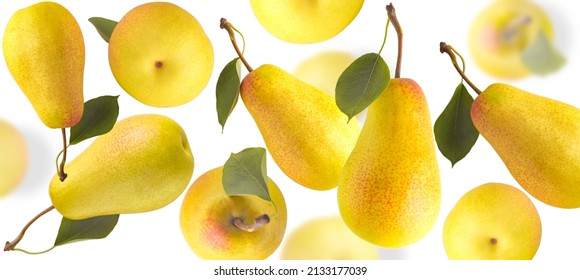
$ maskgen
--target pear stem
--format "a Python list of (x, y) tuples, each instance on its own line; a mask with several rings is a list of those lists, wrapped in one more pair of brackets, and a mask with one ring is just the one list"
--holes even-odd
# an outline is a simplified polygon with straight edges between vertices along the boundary
[(8, 242), (8, 240), (5, 244), (4, 251), (9, 251), (14, 250), (16, 245), (21, 241), (25, 234), (27, 230), (34, 222), (47, 213), (54, 209), (54, 206), (51, 205), (51, 206), (41, 212), (28, 222), (18, 235), (12, 242)]
[(62, 131), (63, 145), (63, 150), (62, 155), (63, 155), (59, 170), (57, 170), (59, 174), (59, 178), (62, 183), (67, 177), (67, 175), (64, 170), (65, 165), (66, 161), (67, 153), (67, 140), (65, 127), (60, 130)]
[(256, 218), (253, 224), (249, 225), (244, 224), (243, 219), (238, 217), (234, 218), (233, 223), (235, 226), (244, 231), (249, 232), (253, 232), (261, 228), (266, 225), (270, 222), (270, 217), (266, 214), (264, 214)]
[(452, 47), (444, 42), (440, 42), (440, 52), (443, 53), (447, 53), (449, 56), (454, 66), (457, 71), (461, 76), (475, 92), (479, 95), (481, 94), (481, 90), (480, 90), (470, 81), (462, 70), (459, 66), (454, 52)]
[(402, 62), (402, 58), (403, 40), (402, 42), (403, 33), (402, 28), (397, 18), (396, 14), (395, 9), (392, 3), (391, 3), (386, 6), (386, 8), (388, 17), (396, 31), (398, 40), (398, 52), (396, 65), (394, 77), (396, 78), (400, 78), (401, 66)]
[(253, 69), (249, 64), (243, 55), (243, 53), (239, 48), (236, 42), (233, 26), (225, 18), (221, 18), (220, 23), (220, 27), (221, 29), (225, 29), (228, 33), (233, 46), (240, 59), (241, 60), (248, 71), (252, 73)]

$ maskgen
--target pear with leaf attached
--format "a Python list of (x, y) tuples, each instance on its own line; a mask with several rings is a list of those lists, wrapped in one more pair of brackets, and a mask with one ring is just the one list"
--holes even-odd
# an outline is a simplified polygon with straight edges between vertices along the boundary
[(264, 259), (270, 256), (280, 245), (285, 233), (287, 218), (286, 205), (283, 195), (278, 187), (271, 179), (267, 178), (267, 188), (271, 202), (254, 195), (243, 195), (229, 196), (224, 189), (223, 181), (224, 167), (221, 166), (208, 171), (199, 177), (191, 186), (185, 195), (180, 212), (180, 223), (183, 236), (194, 253), (202, 259), (227, 259), (231, 260), (240, 259)]
[(386, 91), (368, 107), (368, 114), (359, 139), (343, 170), (338, 187), (338, 203), (341, 215), (352, 231), (365, 240), (380, 246), (394, 248), (410, 245), (423, 237), (432, 229), (439, 213), (441, 194), (439, 169), (437, 161), (429, 111), (425, 96), (419, 85), (411, 79), (405, 78), (391, 79)]
[[(367, 117), (358, 141), (343, 169), (338, 186), (338, 204), (341, 215), (348, 227), (361, 238), (376, 245), (392, 248), (403, 247), (414, 243), (423, 238), (434, 226), (440, 209), (441, 195), (440, 177), (438, 163), (435, 151), (435, 143), (427, 100), (419, 84), (412, 79), (400, 77), (400, 71), (402, 50), (400, 48), (394, 77), (376, 99), (369, 104)], [(387, 5), (387, 12), (397, 31), (400, 47), (402, 40), (402, 32), (392, 5)], [(381, 78), (389, 80), (389, 76)]]
[(66, 166), (68, 177), (62, 182), (56, 174), (50, 183), (49, 192), (54, 207), (65, 217), (72, 220), (79, 220), (99, 216), (118, 214), (147, 212), (164, 207), (176, 199), (186, 188), (192, 176), (194, 165), (194, 159), (185, 133), (180, 125), (168, 117), (152, 114), (131, 116), (116, 123), (111, 131), (98, 137), (87, 149)]
[(83, 114), (83, 79), (85, 59), (85, 49), (83, 37), (80, 27), (72, 14), (60, 4), (51, 2), (41, 2), (20, 10), (13, 14), (8, 22), (4, 31), (2, 47), (7, 66), (12, 76), (28, 99), (42, 122), (49, 128), (64, 128), (71, 127), (80, 121)]
[[(234, 84), (231, 98), (232, 104), (225, 107), (227, 112), (231, 112), (239, 94), (245, 106), (253, 118), (274, 161), (287, 176), (302, 186), (317, 190), (328, 190), (337, 186), (339, 176), (344, 165), (357, 140), (360, 131), (360, 127), (357, 121), (351, 121), (338, 109), (332, 96), (299, 79), (277, 66), (270, 64), (265, 64), (255, 69), (249, 66), (235, 42), (234, 29), (231, 24), (222, 18), (221, 27), (227, 30), (234, 45), (239, 57), (249, 72), (242, 81)], [(236, 66), (231, 62), (224, 70), (222, 74), (231, 66)], [(217, 95), (218, 103), (221, 97), (218, 91)], [(233, 69), (232, 74), (240, 74)], [(222, 78), (218, 82), (219, 90)]]
[(526, 191), (537, 199), (549, 205), (562, 208), (576, 208), (580, 207), (580, 131), (580, 109), (569, 104), (526, 91), (504, 83), (496, 83), (492, 84), (482, 91), (475, 86), (458, 66), (454, 48), (441, 41), (440, 51), (449, 55), (457, 71), (462, 77), (478, 95), (473, 102), (470, 109), (470, 116), (477, 131), (489, 142), (506, 166), (513, 177)]
[(348, 122), (346, 116), (339, 111), (335, 104), (333, 97), (314, 87), (296, 78), (287, 72), (274, 65), (266, 64), (256, 69), (247, 75), (242, 82), (240, 94), (245, 105), (256, 123), (273, 158), (281, 169), (292, 179), (302, 185), (313, 189), (324, 190), (336, 187), (342, 168), (355, 144), (359, 134), (360, 128), (356, 120)]

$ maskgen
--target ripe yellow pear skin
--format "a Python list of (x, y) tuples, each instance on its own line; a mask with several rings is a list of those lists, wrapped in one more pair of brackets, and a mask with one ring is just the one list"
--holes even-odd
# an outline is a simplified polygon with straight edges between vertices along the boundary
[(434, 139), (428, 106), (422, 90), (415, 81), (405, 78), (396, 78), (391, 80), (385, 92), (369, 106), (367, 117), (358, 141), (343, 170), (338, 187), (338, 204), (341, 215), (348, 227), (362, 239), (382, 247), (395, 248), (407, 246), (421, 239), (433, 228), (439, 212), (441, 197), (440, 174), (436, 156)]
[(85, 151), (64, 167), (68, 177), (62, 183), (56, 174), (50, 183), (49, 192), (53, 205), (64, 217), (74, 220), (86, 219), (97, 216), (147, 212), (164, 207), (180, 196), (187, 187), (191, 179), (194, 167), (194, 159), (185, 133), (180, 125), (168, 117), (152, 114), (132, 116), (118, 122), (109, 133), (99, 136)]
[[(268, 190), (272, 201), (270, 202), (253, 195), (235, 196), (228, 196), (223, 187), (222, 181), (223, 167), (218, 167), (206, 172), (197, 179), (188, 190), (183, 200), (180, 215), (180, 222), (182, 233), (186, 241), (195, 254), (202, 259), (229, 260), (258, 260), (268, 258), (280, 245), (285, 233), (287, 221), (287, 209), (283, 195), (275, 183), (268, 177)], [(234, 225), (234, 219), (239, 218), (247, 225), (252, 224), (256, 218), (265, 214), (269, 216), (269, 223), (252, 232), (245, 231)]]
[(10, 73), (28, 99), (42, 122), (49, 128), (64, 128), (73, 126), (81, 119), (84, 107), (83, 86), (83, 81), (85, 58), (85, 49), (83, 37), (80, 27), (71, 13), (61, 5), (53, 2), (41, 2), (15, 12), (8, 22), (4, 31), (2, 47), (5, 60)]
[(28, 148), (24, 137), (19, 130), (7, 121), (0, 119), (0, 197), (5, 196), (12, 192), (19, 184), (22, 180), (26, 173), (28, 165)]
[(172, 107), (182, 105), (192, 100), (200, 94), (208, 83), (213, 69), (214, 59), (213, 47), (203, 28), (195, 17), (177, 5), (165, 2), (151, 2), (136, 7), (125, 14), (115, 27), (109, 41), (109, 62), (111, 70), (118, 84), (130, 95), (144, 104), (155, 107)]
[(475, 63), (486, 73), (494, 77), (512, 80), (524, 78), (532, 73), (523, 64), (520, 54), (525, 48), (535, 41), (541, 29), (550, 41), (554, 41), (553, 28), (549, 18), (545, 11), (531, 0), (495, 0), (478, 15), (469, 29), (469, 47)]
[(580, 208), (580, 139), (580, 110), (574, 106), (525, 91), (503, 83), (497, 83), (489, 86), (476, 98), (471, 108), (471, 117), (476, 128), (494, 149), (505, 164), (512, 176), (527, 192), (539, 200), (549, 205), (562, 208)]
[(334, 37), (346, 28), (358, 14), (363, 4), (363, 0), (340, 1), (326, 0), (311, 0), (307, 1), (295, 0), (251, 0), (250, 3), (255, 16), (263, 27), (274, 36), (286, 42), (304, 44), (322, 42)]
[(287, 72), (273, 65), (265, 64), (251, 72), (242, 80), (240, 91), (240, 95), (245, 105), (259, 128), (269, 152), (276, 163), (287, 176), (302, 186), (317, 190), (327, 190), (336, 187), (342, 169), (357, 140), (360, 130), (359, 124), (355, 121), (347, 122), (347, 118), (337, 107), (333, 97), (310, 85), (296, 78)]
[(281, 259), (290, 260), (375, 260), (379, 259), (379, 254), (378, 247), (363, 240), (354, 234), (346, 225), (340, 216), (326, 216), (312, 219), (304, 223), (294, 230), (286, 240), (282, 252)]
[(540, 245), (542, 229), (539, 215), (534, 205), (524, 192), (512, 186), (499, 183), (487, 183), (473, 189), (462, 196), (447, 216), (443, 229), (443, 238), (445, 250), (449, 259), (456, 260), (532, 260)]

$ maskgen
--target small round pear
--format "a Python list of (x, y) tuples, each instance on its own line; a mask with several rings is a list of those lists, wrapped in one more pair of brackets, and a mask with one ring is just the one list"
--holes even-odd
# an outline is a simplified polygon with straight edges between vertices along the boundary
[(19, 130), (10, 123), (8, 121), (0, 119), (0, 197), (5, 196), (14, 191), (22, 180), (26, 173), (28, 165), (28, 150), (25, 139)]
[(524, 192), (512, 186), (499, 183), (487, 183), (472, 189), (462, 196), (450, 212), (444, 222), (443, 239), (445, 250), (449, 259), (469, 260), (531, 260), (535, 255), (540, 245), (542, 228), (539, 215), (533, 203)]
[(379, 259), (379, 254), (378, 247), (365, 241), (352, 232), (346, 225), (340, 216), (324, 216), (309, 220), (302, 224), (290, 234), (284, 245), (281, 258), (287, 260), (375, 260)]
[(255, 16), (263, 27), (274, 36), (284, 41), (292, 43), (303, 44), (316, 43), (325, 41), (334, 37), (344, 30), (352, 21), (357, 15), (362, 7), (364, 0), (337, 1), (329, 0), (310, 0), (306, 1), (298, 0), (251, 0), (250, 2)]
[(542, 7), (530, 0), (495, 0), (478, 15), (472, 24), (469, 31), (469, 45), (474, 62), (486, 73), (497, 78), (513, 80), (527, 77), (532, 73), (524, 64), (521, 57), (522, 52), (538, 38), (541, 31), (551, 43), (554, 39), (553, 29), (550, 19)]
[(271, 255), (280, 245), (285, 232), (287, 220), (287, 211), (284, 198), (280, 190), (272, 180), (268, 178), (268, 190), (272, 201), (267, 201), (254, 195), (228, 196), (224, 189), (222, 182), (223, 166), (208, 171), (199, 177), (191, 186), (187, 192), (182, 203), (180, 214), (180, 223), (183, 236), (192, 250), (198, 257), (208, 260), (256, 260), (265, 259)]
[(208, 83), (213, 69), (214, 59), (213, 47), (203, 28), (194, 16), (182, 8), (174, 4), (166, 2), (152, 2), (137, 6), (124, 15), (115, 27), (109, 41), (109, 62), (111, 70), (118, 84), (130, 95), (144, 104), (155, 107), (173, 107), (185, 104), (192, 100), (200, 94)]

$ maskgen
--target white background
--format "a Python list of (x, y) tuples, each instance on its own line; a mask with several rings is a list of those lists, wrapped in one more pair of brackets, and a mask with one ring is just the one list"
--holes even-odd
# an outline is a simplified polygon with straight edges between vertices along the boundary
[[(87, 19), (94, 16), (118, 20), (133, 7), (146, 2), (141, 0), (111, 1), (61, 1), (60, 2), (76, 17), (84, 34), (86, 49), (85, 84), (85, 101), (103, 95), (120, 95), (120, 119), (136, 114), (155, 113), (166, 115), (178, 121), (185, 128), (195, 159), (195, 168), (192, 181), (208, 170), (223, 164), (231, 152), (238, 152), (247, 147), (265, 146), (257, 128), (241, 101), (229, 119), (223, 135), (215, 111), (215, 86), (220, 70), (236, 56), (226, 32), (218, 27), (220, 18), (225, 17), (244, 33), (247, 42), (246, 57), (254, 68), (265, 63), (273, 63), (291, 72), (302, 59), (323, 50), (345, 50), (356, 57), (369, 52), (378, 52), (387, 18), (385, 8), (387, 1), (366, 0), (358, 16), (341, 34), (325, 42), (308, 45), (295, 45), (280, 41), (265, 31), (254, 17), (248, 0), (173, 1), (193, 14), (201, 23), (213, 44), (215, 55), (215, 65), (211, 80), (202, 94), (188, 104), (179, 107), (163, 109), (149, 107), (138, 102), (120, 88), (111, 74), (107, 59), (107, 46)], [(0, 252), (0, 279), (23, 278), (36, 275), (73, 277), (88, 274), (89, 278), (104, 278), (122, 275), (141, 276), (167, 276), (180, 275), (190, 280), (194, 274), (208, 276), (220, 262), (201, 262), (188, 247), (180, 233), (179, 212), (183, 195), (168, 206), (153, 212), (121, 216), (118, 225), (107, 239), (65, 245), (43, 255), (32, 256), (17, 252)], [(446, 55), (439, 53), (439, 41), (445, 41), (453, 46), (466, 57), (467, 73), (480, 89), (500, 80), (487, 76), (476, 67), (468, 53), (466, 36), (469, 25), (478, 13), (492, 1), (402, 0), (393, 2), (404, 31), (404, 47), (402, 76), (415, 79), (422, 87), (429, 103), (433, 123), (445, 107), (460, 79)], [(425, 238), (413, 245), (397, 250), (380, 249), (383, 259), (412, 259), (428, 268), (417, 270), (413, 263), (383, 265), (371, 262), (353, 262), (374, 267), (376, 273), (402, 273), (410, 268), (414, 275), (430, 275), (444, 272), (448, 269), (469, 274), (471, 269), (493, 271), (497, 268), (532, 273), (531, 265), (510, 264), (458, 266), (447, 261), (442, 242), (442, 224), (447, 214), (461, 195), (478, 185), (489, 182), (502, 182), (519, 187), (488, 143), (481, 136), (469, 155), (454, 167), (437, 151), (442, 179), (442, 206), (437, 223)], [(11, 77), (1, 56), (0, 69), (0, 117), (16, 125), (24, 133), (30, 152), (30, 165), (26, 178), (15, 192), (0, 200), (0, 240), (12, 240), (28, 220), (51, 204), (46, 188), (55, 171), (54, 157), (61, 149), (61, 131), (49, 129), (43, 125)], [(549, 14), (555, 27), (556, 43), (569, 60), (560, 72), (544, 77), (531, 77), (509, 83), (529, 91), (580, 106), (576, 81), (580, 71), (578, 36), (571, 30), (580, 30), (580, 21), (574, 21), (575, 11), (566, 5), (567, 1), (536, 0)], [(544, 265), (577, 260), (580, 250), (580, 213), (576, 210), (565, 210), (548, 206), (531, 197), (541, 217), (543, 229), (542, 241), (534, 262), (542, 272)], [(284, 193), (288, 207), (287, 235), (304, 221), (323, 215), (337, 214), (336, 189), (322, 192), (305, 189), (287, 178), (268, 157), (268, 172)], [(57, 233), (60, 217), (54, 210), (32, 226), (19, 247), (33, 251), (40, 251), (51, 246)], [(12, 13), (38, 1), (1, 1), (0, 6), (0, 25), (3, 29)], [(383, 56), (393, 70), (396, 57), (396, 34), (391, 27)], [(255, 262), (259, 265), (288, 265), (278, 261), (280, 249), (265, 262)], [(69, 148), (69, 161), (81, 152), (91, 141)], [(329, 262), (294, 262), (298, 265), (325, 264)], [(255, 264), (251, 262), (227, 262), (227, 264)]]

